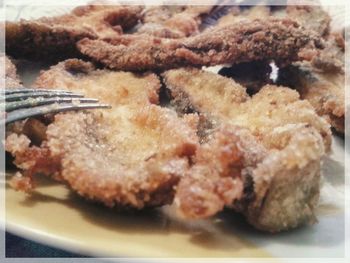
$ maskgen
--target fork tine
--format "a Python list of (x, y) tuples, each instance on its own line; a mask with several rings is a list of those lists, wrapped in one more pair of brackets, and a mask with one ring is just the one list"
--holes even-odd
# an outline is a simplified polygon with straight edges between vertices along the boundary
[(75, 100), (79, 103), (97, 103), (98, 101), (97, 99), (85, 98), (62, 98), (58, 97), (50, 98), (39, 97), (37, 98), (29, 98), (25, 100), (10, 102), (6, 103), (5, 106), (5, 112), (9, 112), (20, 109), (38, 106), (51, 104), (56, 103), (65, 103), (74, 102)]
[[(5, 96), (5, 101), (8, 102), (19, 100), (24, 100), (29, 98), (46, 97), (44, 98), (55, 97), (65, 97), (80, 98), (84, 96), (81, 94), (72, 93), (66, 92), (60, 92), (54, 91), (46, 92), (42, 92), (32, 91), (34, 92), (21, 93), (17, 93)], [(2, 100), (4, 99), (3, 97)]]
[(105, 104), (91, 103), (87, 103), (73, 104), (75, 103), (60, 104), (54, 103), (56, 104), (46, 105), (31, 108), (21, 109), (10, 112), (6, 114), (6, 124), (8, 124), (16, 121), (25, 119), (31, 117), (48, 114), (51, 113), (55, 113), (69, 111), (81, 110), (94, 109), (105, 108), (109, 108), (112, 106)]
[(69, 93), (73, 93), (73, 92), (66, 90), (59, 90), (41, 89), (37, 89), (21, 88), (18, 88), (14, 89), (7, 89), (3, 91), (0, 92), (0, 94), (4, 95), (9, 95), (18, 93), (22, 93), (35, 92), (33, 91), (40, 92), (51, 92), (55, 91)]

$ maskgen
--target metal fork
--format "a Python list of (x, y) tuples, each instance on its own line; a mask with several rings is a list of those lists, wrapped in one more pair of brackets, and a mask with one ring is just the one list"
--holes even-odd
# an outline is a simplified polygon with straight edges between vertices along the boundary
[(4, 91), (0, 91), (0, 108), (4, 107), (5, 112), (4, 116), (1, 116), (1, 124), (6, 124), (25, 119), (30, 117), (34, 117), (51, 113), (56, 113), (68, 111), (82, 110), (89, 109), (110, 108), (110, 105), (98, 103), (98, 99), (88, 98), (84, 98), (85, 95), (63, 90), (33, 89), (20, 88), (18, 89), (9, 89)]

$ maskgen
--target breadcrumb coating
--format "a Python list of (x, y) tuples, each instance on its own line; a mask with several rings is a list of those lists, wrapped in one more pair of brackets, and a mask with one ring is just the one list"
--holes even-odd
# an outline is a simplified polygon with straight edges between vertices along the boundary
[(1, 74), (0, 80), (4, 83), (6, 88), (10, 89), (11, 88), (17, 88), (22, 87), (21, 81), (20, 80), (17, 74), (17, 70), (16, 67), (10, 59), (11, 58), (9, 58), (3, 54), (0, 54), (0, 63), (1, 67), (5, 66), (4, 70), (1, 70), (0, 74)]
[(298, 59), (298, 53), (300, 49), (308, 45), (320, 45), (319, 39), (316, 35), (304, 29), (291, 20), (286, 19), (282, 20), (273, 19), (264, 21), (260, 20), (256, 20), (251, 22), (243, 22), (223, 27), (217, 27), (192, 37), (181, 39), (165, 39), (149, 36), (139, 36), (131, 35), (104, 41), (101, 40), (84, 39), (78, 42), (78, 47), (82, 54), (86, 55), (95, 61), (100, 62), (110, 68), (117, 69), (136, 71), (155, 69), (166, 69), (184, 66), (211, 66), (229, 63), (234, 64), (256, 60), (274, 60), (278, 63), (282, 64), (286, 64)]
[(238, 126), (247, 128), (268, 148), (278, 148), (285, 147), (275, 143), (267, 135), (282, 126), (290, 124), (294, 124), (305, 123), (317, 129), (324, 139), (325, 148), (330, 150), (331, 140), (331, 134), (328, 123), (316, 114), (313, 108), (308, 101), (300, 100), (298, 92), (288, 88), (271, 85), (267, 85), (263, 88), (251, 98), (247, 94), (245, 88), (232, 80), (213, 73), (192, 68), (184, 68), (167, 71), (163, 74), (165, 83), (170, 90), (176, 104), (182, 100), (182, 108), (190, 107), (216, 121), (221, 121), (230, 123)]
[[(102, 102), (110, 104), (112, 108), (108, 110), (96, 110), (92, 112), (67, 113), (56, 115), (54, 122), (48, 126), (46, 134), (47, 138), (40, 148), (30, 147), (25, 149), (24, 154), (39, 149), (46, 152), (46, 156), (58, 161), (59, 166), (57, 172), (64, 182), (80, 195), (88, 199), (102, 203), (110, 207), (114, 206), (126, 208), (130, 207), (139, 209), (149, 206), (157, 206), (167, 204), (173, 200), (174, 188), (189, 166), (189, 159), (195, 152), (198, 146), (198, 138), (196, 134), (197, 115), (190, 115), (180, 119), (174, 111), (155, 105), (158, 101), (158, 91), (160, 87), (160, 83), (156, 75), (149, 73), (138, 75), (126, 72), (118, 72), (106, 70), (97, 70), (91, 63), (78, 60), (69, 60), (58, 64), (47, 71), (42, 72), (35, 83), (36, 87), (55, 88), (59, 87), (76, 92), (83, 91), (86, 96), (97, 98)], [(37, 156), (28, 159), (35, 164), (29, 167), (37, 171), (41, 168)], [(21, 165), (21, 159), (17, 152), (10, 147), (7, 149), (15, 155)], [(46, 159), (45, 165), (50, 165), (50, 160)]]
[(325, 49), (313, 56), (311, 61), (305, 61), (296, 62), (280, 71), (279, 82), (285, 85), (288, 85), (296, 89), (300, 94), (302, 98), (309, 101), (319, 115), (325, 117), (335, 130), (340, 133), (344, 133), (345, 119), (345, 48), (344, 39), (341, 35), (332, 33), (325, 43)]
[(216, 26), (226, 26), (232, 24), (238, 23), (242, 21), (251, 21), (257, 19), (262, 19), (260, 20), (268, 19), (270, 18), (271, 12), (270, 7), (268, 6), (261, 5), (258, 5), (254, 6), (245, 7), (239, 6), (232, 6), (227, 14), (219, 18), (216, 24)]
[(141, 26), (137, 31), (137, 33), (148, 34), (158, 37), (165, 38), (182, 38), (190, 36), (199, 33), (199, 27), (202, 21), (202, 17), (207, 14), (212, 10), (213, 6), (208, 5), (204, 6), (197, 5), (193, 6), (157, 6), (151, 7), (146, 9), (143, 15), (142, 20), (143, 24)]
[[(192, 218), (207, 217), (219, 211), (225, 206), (230, 206), (243, 213), (251, 224), (260, 229), (271, 232), (276, 232), (315, 222), (314, 208), (318, 201), (321, 158), (325, 155), (325, 149), (329, 150), (331, 139), (330, 127), (325, 120), (317, 115), (309, 102), (300, 100), (297, 92), (291, 89), (269, 85), (265, 86), (251, 98), (244, 92), (244, 88), (232, 80), (213, 73), (191, 68), (176, 69), (167, 71), (163, 74), (165, 84), (174, 98), (174, 103), (181, 101), (180, 110), (192, 109), (211, 122), (213, 126), (228, 125), (247, 129), (253, 138), (248, 140), (252, 142), (252, 146), (242, 151), (242, 147), (238, 147), (239, 151), (232, 156), (239, 156), (240, 152), (250, 152), (260, 146), (260, 157), (250, 164), (251, 168), (241, 172), (241, 181), (244, 186), (243, 191), (238, 192), (239, 187), (231, 185), (226, 191), (238, 191), (236, 201), (233, 197), (231, 205), (224, 197), (213, 190), (215, 185), (219, 181), (213, 172), (204, 177), (210, 182), (203, 185), (203, 189), (211, 189), (208, 196), (202, 195), (203, 191), (191, 191), (191, 185), (180, 182), (177, 192), (181, 196), (176, 198), (179, 209), (182, 215)], [(220, 147), (208, 147), (214, 155)], [(228, 136), (234, 145), (236, 137)], [(230, 144), (224, 143), (222, 147), (226, 149)], [(197, 182), (189, 176), (190, 183)], [(193, 207), (189, 202), (189, 197), (193, 202)], [(246, 141), (242, 139), (235, 143)]]
[[(186, 157), (194, 153), (196, 146), (195, 134), (186, 124), (178, 119), (175, 113), (163, 109), (155, 105), (150, 105), (137, 114), (126, 117), (124, 112), (131, 109), (123, 109), (114, 110), (113, 115), (97, 116), (82, 113), (63, 115), (58, 115), (54, 123), (50, 125), (47, 132), (49, 148), (52, 156), (61, 156), (62, 170), (61, 176), (68, 185), (79, 194), (89, 199), (101, 202), (108, 206), (131, 207), (140, 209), (146, 206), (157, 206), (171, 203), (174, 192), (173, 188), (188, 167), (188, 161)], [(192, 140), (188, 133), (193, 133)]]
[(339, 133), (344, 133), (345, 113), (345, 78), (344, 73), (338, 72), (321, 72), (314, 67), (308, 62), (300, 62), (281, 70), (280, 83), (289, 85), (295, 88), (300, 94), (302, 98), (309, 101), (319, 115), (324, 117)]
[(329, 14), (324, 10), (322, 6), (314, 5), (287, 5), (286, 8), (286, 15), (291, 18), (295, 20), (309, 30), (312, 30), (318, 33), (322, 36), (327, 36), (330, 31), (330, 26), (331, 18)]
[(81, 56), (76, 47), (76, 43), (80, 40), (84, 38), (96, 39), (101, 38), (112, 38), (121, 34), (124, 28), (126, 30), (137, 24), (143, 7), (136, 6), (104, 5), (92, 3), (88, 5), (77, 7), (71, 13), (55, 17), (46, 17), (35, 20), (21, 20), (18, 22), (6, 22), (6, 52), (16, 58), (36, 59), (47, 60), (57, 60), (73, 57), (79, 57)]
[(294, 124), (275, 132), (270, 136), (276, 141), (281, 141), (286, 145), (282, 150), (276, 151), (271, 151), (268, 155), (251, 174), (254, 182), (254, 190), (255, 198), (247, 202), (243, 200), (236, 203), (234, 207), (245, 215), (249, 223), (261, 230), (272, 232), (278, 232), (284, 230), (288, 230), (302, 225), (315, 223), (317, 221), (315, 211), (319, 199), (320, 187), (320, 181), (321, 159), (325, 153), (322, 139), (318, 132), (313, 128), (303, 124), (298, 125)]
[(201, 145), (193, 159), (194, 164), (188, 171), (178, 184), (174, 202), (180, 215), (185, 218), (191, 218), (193, 219), (209, 217), (214, 215), (226, 206), (231, 205), (237, 200), (241, 200), (248, 193), (244, 193), (246, 181), (244, 174), (255, 167), (257, 163), (261, 162), (267, 153), (266, 149), (252, 136), (249, 130), (240, 128), (236, 126), (225, 125), (221, 125), (208, 137), (208, 142)]

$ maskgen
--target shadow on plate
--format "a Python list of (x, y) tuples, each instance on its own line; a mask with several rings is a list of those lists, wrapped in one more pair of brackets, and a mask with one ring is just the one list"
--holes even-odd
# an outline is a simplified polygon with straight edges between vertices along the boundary
[[(189, 240), (194, 244), (210, 250), (225, 250), (223, 251), (255, 248), (257, 244), (262, 247), (267, 246), (272, 243), (277, 243), (300, 246), (314, 246), (327, 247), (338, 244), (344, 240), (344, 227), (334, 230), (332, 222), (328, 225), (329, 237), (326, 239), (318, 239), (318, 224), (311, 226), (305, 226), (291, 231), (274, 234), (267, 233), (256, 230), (247, 223), (243, 216), (227, 209), (213, 218), (207, 220), (193, 221), (184, 221), (176, 217), (171, 207), (167, 206), (165, 208), (147, 209), (140, 211), (131, 210), (127, 211), (123, 211), (107, 208), (99, 204), (88, 202), (67, 188), (65, 195), (59, 197), (49, 194), (44, 194), (40, 191), (48, 187), (57, 187), (57, 183), (47, 178), (41, 177), (38, 181), (38, 188), (32, 194), (27, 196), (22, 202), (23, 206), (33, 207), (40, 203), (59, 203), (70, 209), (78, 211), (82, 218), (88, 222), (99, 227), (120, 233), (126, 233), (131, 236), (146, 235), (169, 235), (175, 233), (183, 234), (189, 236)], [(323, 228), (328, 226), (322, 223)]]

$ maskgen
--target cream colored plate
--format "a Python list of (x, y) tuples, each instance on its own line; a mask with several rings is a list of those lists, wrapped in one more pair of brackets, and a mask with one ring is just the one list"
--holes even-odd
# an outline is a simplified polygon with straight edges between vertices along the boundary
[(185, 224), (172, 219), (160, 210), (153, 210), (131, 214), (127, 214), (89, 203), (72, 193), (63, 186), (55, 183), (48, 179), (41, 179), (37, 189), (33, 195), (27, 196), (8, 188), (6, 192), (6, 218), (8, 229), (32, 239), (85, 254), (105, 256), (167, 257), (266, 257), (271, 255), (251, 243), (241, 235), (236, 234), (235, 225), (229, 217), (229, 213), (210, 222), (202, 222), (195, 225)]

